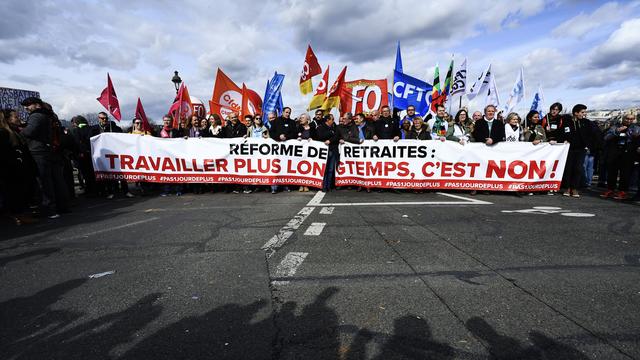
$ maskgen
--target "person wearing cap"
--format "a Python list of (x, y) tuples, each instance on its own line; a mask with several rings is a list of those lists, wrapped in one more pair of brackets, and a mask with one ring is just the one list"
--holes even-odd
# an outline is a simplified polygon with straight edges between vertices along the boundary
[(59, 135), (54, 138), (54, 121), (58, 120), (53, 112), (45, 107), (43, 101), (36, 97), (30, 97), (23, 100), (21, 104), (29, 114), (26, 124), (21, 133), (27, 140), (28, 147), (37, 166), (42, 196), (41, 206), (44, 211), (46, 216), (53, 219), (58, 218), (61, 212), (69, 212), (67, 201), (67, 191), (64, 179), (62, 166), (54, 161), (54, 157), (52, 152), (55, 140), (60, 141)]

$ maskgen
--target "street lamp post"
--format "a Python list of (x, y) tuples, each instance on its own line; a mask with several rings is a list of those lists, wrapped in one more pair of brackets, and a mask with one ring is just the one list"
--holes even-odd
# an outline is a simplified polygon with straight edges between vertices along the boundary
[(180, 86), (180, 84), (183, 82), (178, 74), (178, 71), (174, 71), (174, 75), (171, 80), (174, 84), (174, 85), (176, 92), (177, 93), (178, 93)]

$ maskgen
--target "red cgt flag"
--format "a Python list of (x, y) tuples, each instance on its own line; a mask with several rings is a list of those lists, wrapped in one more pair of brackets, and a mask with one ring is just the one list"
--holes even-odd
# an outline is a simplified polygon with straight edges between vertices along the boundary
[[(244, 124), (244, 117), (247, 115), (254, 115), (259, 114), (262, 108), (262, 100), (260, 96), (256, 92), (252, 90), (247, 88), (243, 82), (242, 91), (242, 109), (241, 120)], [(245, 125), (249, 126), (253, 124), (246, 124)]]
[(212, 98), (209, 102), (211, 114), (217, 113), (225, 119), (230, 113), (235, 112), (240, 113), (242, 109), (242, 89), (237, 85), (225, 74), (218, 68), (216, 76), (215, 85), (213, 91)]
[(173, 117), (173, 127), (178, 129), (179, 120), (181, 119), (190, 117), (193, 113), (193, 106), (186, 86), (183, 82), (180, 87), (175, 101), (170, 108), (169, 112)]
[(135, 117), (142, 120), (142, 130), (146, 132), (151, 132), (152, 130), (151, 126), (146, 116), (146, 114), (142, 105), (140, 98), (138, 98), (138, 100), (135, 112)]
[(313, 110), (320, 108), (326, 98), (329, 75), (329, 67), (328, 65), (322, 79), (319, 83), (316, 89), (316, 92), (313, 97), (308, 107), (308, 111)]
[(308, 45), (305, 60), (301, 74), (299, 85), (301, 93), (305, 95), (313, 91), (312, 82), (311, 80), (313, 76), (321, 74), (322, 70), (314, 53), (310, 45)]
[(119, 121), (121, 120), (121, 115), (120, 108), (117, 96), (108, 72), (107, 83), (107, 87), (102, 91), (100, 97), (96, 98), (114, 118)]

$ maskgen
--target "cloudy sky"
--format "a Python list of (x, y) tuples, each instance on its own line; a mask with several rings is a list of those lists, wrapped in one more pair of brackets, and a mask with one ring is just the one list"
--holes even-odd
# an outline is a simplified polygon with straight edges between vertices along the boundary
[[(52, 103), (61, 118), (103, 110), (95, 99), (106, 84), (106, 72), (110, 73), (119, 97), (124, 120), (132, 117), (138, 96), (142, 98), (147, 114), (156, 120), (166, 112), (175, 94), (170, 78), (177, 69), (193, 95), (205, 101), (211, 98), (216, 69), (220, 67), (238, 84), (244, 82), (260, 94), (274, 71), (286, 74), (283, 99), (298, 115), (310, 100), (298, 94), (298, 81), (307, 44), (312, 45), (322, 67), (332, 65), (331, 83), (341, 67), (348, 65), (347, 79), (388, 77), (394, 65), (396, 41), (401, 41), (405, 73), (432, 82), (434, 64), (439, 63), (443, 73), (452, 55), (459, 61), (467, 56), (470, 76), (477, 76), (491, 62), (501, 99), (505, 102), (520, 66), (524, 66), (526, 97), (518, 109), (528, 108), (538, 83), (543, 87), (547, 106), (554, 101), (562, 101), (567, 108), (580, 101), (591, 108), (624, 108), (640, 104), (640, 2), (624, 2), (516, 0), (472, 1), (459, 0), (437, 1), (372, 0), (368, 1), (299, 1), (295, 0), (265, 1), (237, 0), (229, 3), (191, 0), (173, 1), (138, 1), (4, 0), (0, 9), (0, 86), (40, 91), (42, 97)], [(480, 108), (480, 104), (470, 103), (471, 108)]]

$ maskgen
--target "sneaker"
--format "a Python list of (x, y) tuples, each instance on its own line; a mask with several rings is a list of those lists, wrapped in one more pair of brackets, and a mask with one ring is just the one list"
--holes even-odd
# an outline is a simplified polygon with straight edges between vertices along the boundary
[(129, 198), (133, 198), (136, 196), (130, 192), (127, 192), (125, 195), (125, 197)]
[(277, 193), (276, 190), (271, 190), (271, 194), (276, 194)]
[(533, 192), (530, 192), (526, 195), (531, 196), (535, 195), (534, 194)]
[(571, 195), (571, 189), (569, 189), (562, 194), (563, 196), (570, 197)]
[(244, 190), (243, 192), (244, 194), (248, 194), (252, 193), (252, 191), (247, 189), (248, 190)]
[(106, 196), (106, 199), (110, 200), (114, 198), (114, 194), (110, 194)]
[(580, 196), (580, 195), (577, 190), (573, 189), (575, 190), (572, 190), (570, 194), (572, 196), (570, 197), (579, 198)]
[(553, 191), (549, 191), (548, 190), (547, 195), (552, 196), (554, 196), (556, 192), (556, 191), (551, 190)]
[(165, 192), (164, 192), (159, 195), (162, 197), (167, 197), (169, 194)]
[(60, 218), (61, 215), (57, 213), (54, 214), (47, 216), (49, 219), (55, 219)]
[(616, 200), (626, 200), (628, 197), (626, 192), (624, 191), (619, 191), (613, 198)]
[(241, 193), (237, 190), (233, 190), (232, 193), (234, 194), (238, 194)]
[(176, 196), (181, 196), (182, 194), (182, 192), (176, 192)]
[(604, 199), (609, 198), (615, 195), (613, 190), (608, 190), (606, 191), (599, 196)]

